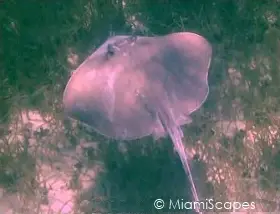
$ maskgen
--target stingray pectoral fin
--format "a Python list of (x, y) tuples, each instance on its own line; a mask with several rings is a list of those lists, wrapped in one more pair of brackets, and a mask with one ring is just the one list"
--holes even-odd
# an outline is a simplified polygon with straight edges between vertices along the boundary
[(167, 136), (168, 134), (165, 130), (159, 119), (158, 119), (155, 126), (154, 127), (153, 131), (152, 136), (155, 141), (160, 140), (158, 139), (163, 138)]
[[(164, 138), (168, 136), (168, 134), (165, 130), (161, 123), (159, 121), (155, 126), (153, 130), (153, 134), (152, 135), (154, 140), (156, 141), (160, 139), (160, 138)], [(192, 122), (192, 120), (187, 120), (186, 118), (183, 120), (179, 121), (180, 126), (183, 125), (187, 124)], [(179, 129), (180, 135), (182, 139), (184, 137), (184, 133), (183, 133), (182, 129)]]
[(180, 114), (178, 118), (176, 118), (176, 123), (180, 125), (180, 126), (185, 125), (192, 123), (192, 120), (190, 116), (185, 116), (187, 115)]

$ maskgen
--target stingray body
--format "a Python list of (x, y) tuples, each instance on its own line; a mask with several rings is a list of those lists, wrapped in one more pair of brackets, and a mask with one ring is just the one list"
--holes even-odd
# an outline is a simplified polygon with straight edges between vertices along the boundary
[(110, 138), (124, 140), (131, 140), (150, 135), (157, 139), (169, 134), (179, 155), (185, 170), (191, 181), (194, 200), (198, 199), (182, 141), (183, 133), (180, 126), (191, 122), (189, 115), (200, 107), (206, 99), (209, 91), (207, 76), (212, 55), (212, 48), (208, 41), (201, 36), (194, 33), (181, 32), (167, 35), (154, 37), (116, 36), (110, 38), (82, 63), (72, 75), (65, 89), (63, 98), (64, 108), (67, 115), (88, 125), (97, 132)]

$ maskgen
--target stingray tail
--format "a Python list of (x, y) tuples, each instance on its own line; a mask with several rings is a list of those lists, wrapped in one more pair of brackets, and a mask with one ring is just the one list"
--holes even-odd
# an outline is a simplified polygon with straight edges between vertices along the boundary
[[(181, 128), (174, 128), (173, 131), (169, 131), (172, 141), (176, 150), (177, 151), (182, 163), (185, 173), (186, 173), (191, 184), (192, 195), (193, 195), (195, 201), (199, 202), (199, 198), (197, 192), (194, 182), (190, 167), (188, 161), (188, 160), (184, 147), (182, 140), (182, 137), (180, 136), (180, 132), (181, 131), (177, 130)], [(199, 210), (199, 208), (195, 207), (195, 208), (198, 213), (202, 213)]]
[[(181, 161), (185, 172), (191, 184), (192, 196), (193, 194), (194, 201), (199, 202), (199, 198), (197, 192), (194, 182), (190, 167), (188, 162), (188, 158), (186, 153), (185, 150), (184, 145), (182, 141), (183, 135), (183, 133), (179, 125), (176, 125), (176, 123), (173, 117), (172, 110), (170, 109), (166, 109), (166, 111), (161, 111), (157, 113), (159, 113), (159, 117), (162, 123), (166, 130), (169, 134), (176, 150), (177, 151)], [(197, 206), (195, 209), (198, 213), (202, 213)]]

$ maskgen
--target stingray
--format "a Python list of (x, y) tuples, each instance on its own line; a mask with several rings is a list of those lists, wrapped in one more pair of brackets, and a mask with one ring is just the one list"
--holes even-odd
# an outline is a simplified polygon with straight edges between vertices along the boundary
[(142, 36), (114, 36), (109, 38), (82, 63), (72, 75), (66, 86), (63, 97), (64, 110), (67, 116), (91, 127), (97, 132), (109, 138), (119, 140), (132, 140), (151, 135), (156, 139), (169, 135), (180, 158), (184, 169), (190, 181), (194, 200), (199, 202), (199, 199), (193, 179), (182, 139), (184, 137), (181, 126), (191, 123), (191, 113), (199, 109), (207, 98), (209, 92), (208, 75), (212, 54), (212, 47), (206, 39), (198, 34), (187, 32), (179, 32), (161, 36), (146, 37)]

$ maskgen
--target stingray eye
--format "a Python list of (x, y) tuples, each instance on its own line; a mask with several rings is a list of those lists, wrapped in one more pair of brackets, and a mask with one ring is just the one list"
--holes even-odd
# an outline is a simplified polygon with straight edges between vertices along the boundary
[(133, 35), (130, 37), (130, 41), (133, 43), (136, 42), (137, 38), (137, 35)]
[(127, 129), (123, 129), (121, 133), (122, 138), (125, 139), (127, 138), (128, 134)]
[(112, 44), (108, 44), (107, 49), (107, 56), (111, 56), (115, 54), (116, 50), (115, 46)]

